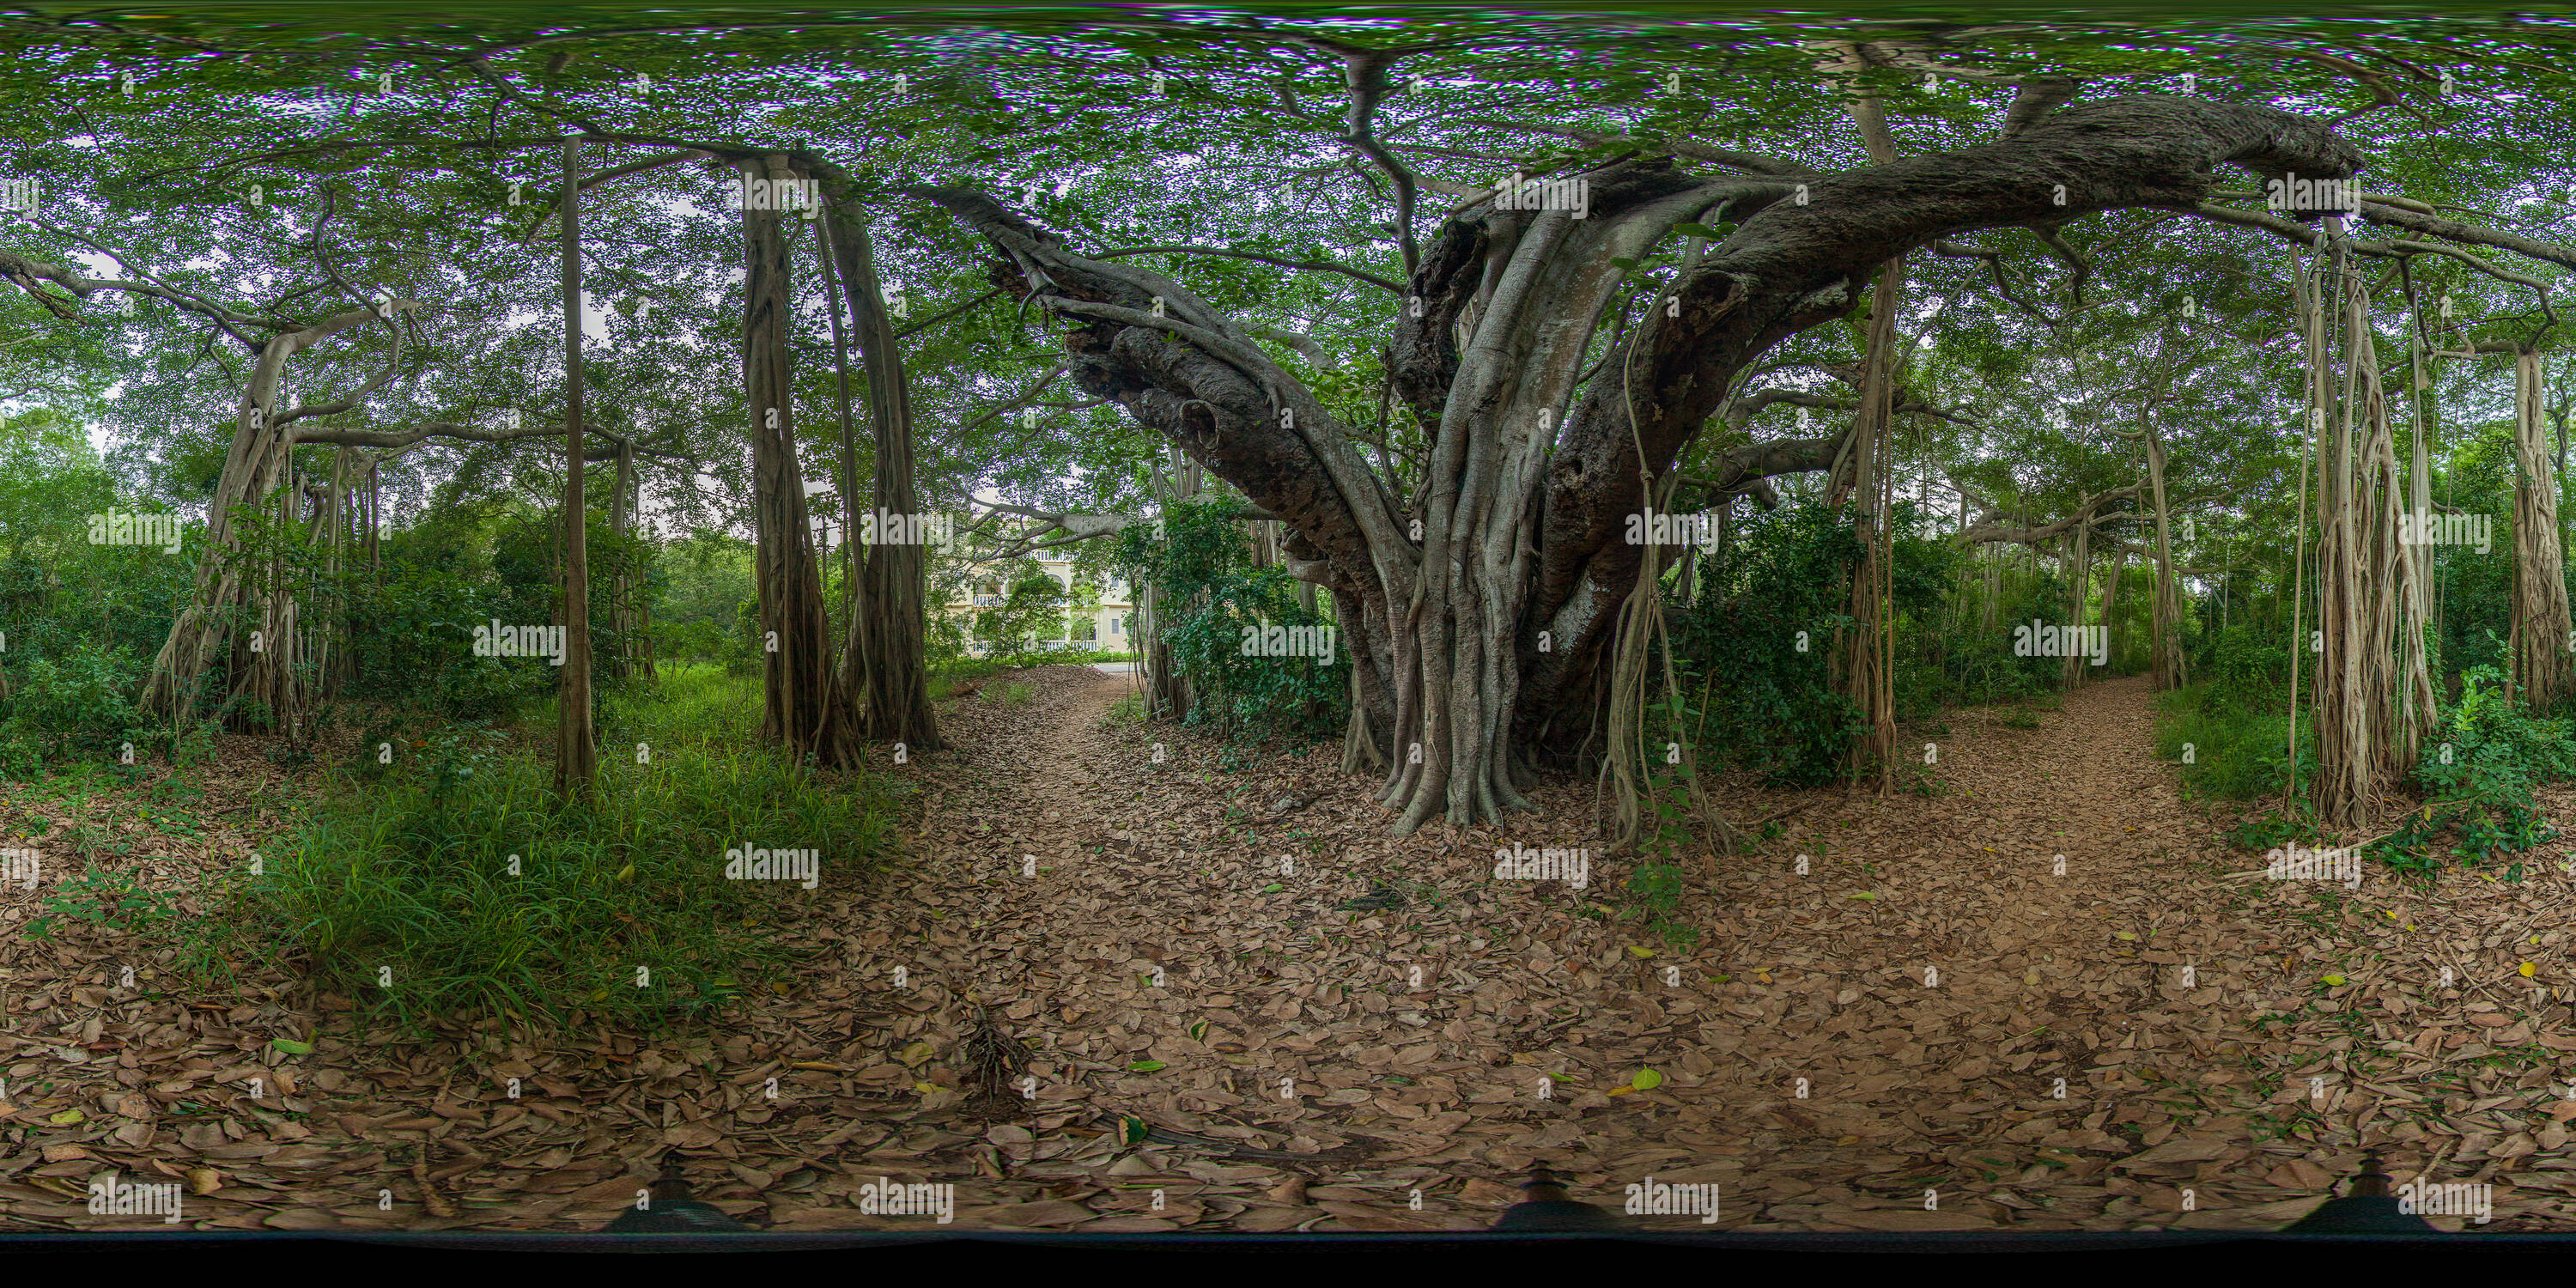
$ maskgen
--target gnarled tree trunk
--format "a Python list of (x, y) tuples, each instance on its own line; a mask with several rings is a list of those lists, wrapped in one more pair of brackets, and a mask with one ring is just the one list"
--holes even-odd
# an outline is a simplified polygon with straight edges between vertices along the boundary
[(2557, 514), (2557, 482), (2550, 467), (2539, 357), (2533, 349), (2516, 350), (2515, 451), (2517, 466), (2514, 527), (2515, 591), (2512, 603), (2511, 641), (2515, 684), (2533, 710), (2549, 710), (2565, 699), (2569, 691), (2569, 649), (2576, 641), (2565, 584)]
[[(881, 542), (864, 551), (850, 655), (863, 661), (864, 698), (859, 703), (866, 738), (923, 752), (944, 747), (928, 695), (926, 553), (922, 545)], [(839, 284), (848, 304), (867, 379), (867, 399), (875, 441), (874, 509), (908, 517), (918, 512), (909, 397), (896, 334), (887, 310), (860, 197), (844, 175), (825, 173), (825, 214)]]
[[(978, 192), (924, 189), (1004, 255), (994, 277), (1011, 293), (1075, 324), (1066, 342), (1076, 379), (1192, 455), (1292, 528), (1287, 557), (1330, 590), (1359, 675), (1368, 728), (1390, 738), (1383, 797), (1404, 832), (1432, 818), (1488, 822), (1523, 802), (1513, 772), (1547, 747), (1569, 751), (1585, 739), (1602, 647), (1633, 587), (1644, 552), (1626, 539), (1629, 521), (1750, 363), (1788, 335), (1848, 313), (1877, 266), (1939, 238), (1986, 227), (2051, 225), (2114, 207), (2196, 208), (2214, 188), (2213, 166), (2233, 162), (2269, 174), (2350, 175), (2360, 157), (2321, 123), (2259, 107), (2192, 98), (2139, 96), (2023, 113), (2001, 142), (1810, 178), (1693, 178), (1662, 158), (1625, 158), (1573, 176), (1589, 183), (1588, 211), (1499, 209), (1492, 196), (1464, 201), (1422, 250), (1390, 343), (1392, 382), (1430, 438), (1422, 493), (1402, 508), (1312, 393), (1250, 344), (1247, 333), (1183, 287), (1145, 268), (1083, 257)], [(1680, 221), (1742, 223), (1669, 285), (1584, 383), (1586, 349), (1609, 302), (1629, 286), (1615, 259), (1638, 259)]]
[[(236, 433), (207, 511), (207, 535), (191, 601), (176, 617), (139, 700), (142, 711), (167, 720), (184, 716), (196, 700), (199, 681), (209, 668), (228, 661), (232, 691), (268, 707), (275, 727), (286, 727), (301, 709), (300, 688), (279, 670), (288, 664), (286, 651), (269, 647), (275, 632), (293, 633), (293, 606), (277, 602), (278, 587), (246, 582), (226, 558), (238, 545), (232, 509), (247, 503), (263, 504), (282, 486), (295, 436), (289, 423), (281, 423), (279, 403), (285, 367), (295, 355), (334, 335), (380, 318), (377, 309), (360, 309), (339, 314), (306, 328), (276, 335), (263, 343), (237, 408)], [(233, 637), (224, 620), (229, 610), (240, 609), (262, 634), (255, 653)], [(410, 301), (396, 301), (386, 311), (414, 307)], [(248, 727), (237, 713), (236, 727)]]

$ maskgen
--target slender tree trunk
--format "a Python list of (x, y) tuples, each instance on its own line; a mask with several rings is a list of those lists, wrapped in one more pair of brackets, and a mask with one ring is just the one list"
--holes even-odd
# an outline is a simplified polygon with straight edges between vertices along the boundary
[[(2359, 826), (2371, 820), (2382, 785), (2402, 778), (2415, 762), (2411, 738), (2429, 713), (2405, 709), (2430, 697), (2420, 651), (2400, 647), (2413, 567), (2399, 539), (2404, 492), (2377, 367), (2367, 290), (2349, 268), (2348, 250), (2338, 236), (2330, 270), (2302, 301), (2311, 313), (2311, 406), (2321, 410), (2329, 431), (2318, 449), (2319, 526), (2316, 714), (2320, 769), (2313, 786), (2320, 816), (2342, 826)], [(2337, 299), (2344, 362), (2340, 381), (2328, 379), (2322, 305), (2329, 290)]]
[(2188, 684), (2188, 667), (2184, 649), (2181, 592), (2173, 555), (2169, 502), (2165, 481), (2165, 454), (2150, 402), (2142, 412), (2142, 432), (2146, 453), (2155, 532), (2156, 582), (2153, 617), (2152, 686), (2159, 691), (2178, 688)]
[[(2085, 625), (2090, 588), (2091, 568), (2090, 539), (2092, 524), (2088, 521), (2077, 525), (2074, 535), (2071, 575), (2069, 579), (2069, 622), (2079, 627)], [(2083, 650), (2070, 648), (2065, 656), (2062, 677), (2063, 687), (2071, 690), (2085, 683), (2089, 657)]]
[(2117, 661), (2120, 641), (2118, 635), (2118, 598), (2125, 572), (2126, 553), (2115, 546), (2110, 561), (2102, 597), (2102, 616), (2108, 656), (2112, 661), (2106, 664), (2106, 673)]
[(587, 798), (595, 788), (597, 751), (592, 724), (592, 678), (586, 533), (583, 336), (581, 307), (580, 142), (569, 136), (562, 142), (562, 170), (565, 186), (561, 221), (562, 303), (565, 331), (566, 428), (563, 509), (564, 577), (562, 608), (564, 657), (559, 678), (556, 792), (567, 798)]
[[(796, 448), (790, 337), (793, 318), (792, 241), (779, 211), (744, 210), (747, 258), (744, 360), (754, 460), (758, 545), (756, 561), (765, 672), (764, 737), (828, 767), (841, 768), (857, 763), (856, 706), (838, 678)], [(785, 183), (795, 178), (775, 156), (764, 166), (746, 165), (746, 178)]]
[(1838, 480), (1836, 500), (1849, 499), (1854, 507), (1854, 531), (1864, 553), (1850, 572), (1848, 611), (1854, 622), (1838, 650), (1841, 689), (1860, 711), (1864, 731), (1849, 750), (1848, 767), (1852, 777), (1874, 772), (1883, 793), (1892, 782), (1896, 736), (1887, 643), (1893, 624), (1888, 618), (1886, 599), (1892, 526), (1886, 509), (1884, 457), (1894, 378), (1895, 314), (1901, 303), (1906, 268), (1901, 257), (1884, 264), (1873, 294), (1860, 408), (1853, 433), (1849, 476)]
[(868, 667), (861, 634), (856, 628), (862, 552), (860, 533), (864, 530), (855, 475), (855, 446), (849, 346), (843, 315), (847, 304), (833, 250), (830, 220), (815, 220), (816, 244), (834, 350), (839, 444), (837, 480), (844, 536), (841, 552), (843, 567), (843, 619), (850, 641), (861, 646), (857, 656), (843, 658), (844, 681), (864, 698), (868, 691)]

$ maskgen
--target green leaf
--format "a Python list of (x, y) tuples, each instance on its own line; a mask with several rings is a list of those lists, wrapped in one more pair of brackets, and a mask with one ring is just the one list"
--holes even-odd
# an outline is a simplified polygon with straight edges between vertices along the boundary
[(1146, 1073), (1157, 1072), (1167, 1067), (1165, 1063), (1157, 1060), (1146, 1059), (1133, 1062), (1129, 1067), (1129, 1072)]
[(1870, 901), (1875, 901), (1878, 897), (1875, 891), (1860, 891), (1851, 893), (1846, 897)]
[(1660, 1086), (1665, 1081), (1659, 1072), (1651, 1068), (1641, 1068), (1632, 1079), (1630, 1085), (1639, 1090), (1651, 1090)]
[(1636, 258), (1620, 257), (1612, 257), (1610, 261), (1613, 265), (1625, 271), (1635, 271), (1640, 265), (1642, 261)]
[(292, 1055), (310, 1054), (314, 1049), (313, 1043), (281, 1038), (273, 1038), (270, 1045), (278, 1051)]
[(1714, 240), (1719, 239), (1723, 236), (1719, 231), (1704, 224), (1686, 221), (1675, 225), (1674, 231), (1690, 236), (1694, 236)]
[(1120, 1138), (1122, 1144), (1131, 1146), (1145, 1143), (1150, 1129), (1148, 1124), (1141, 1118), (1126, 1116), (1120, 1119)]
[(1260, 893), (1271, 893), (1280, 891), (1283, 888), (1281, 884), (1275, 882), (1265, 886)]

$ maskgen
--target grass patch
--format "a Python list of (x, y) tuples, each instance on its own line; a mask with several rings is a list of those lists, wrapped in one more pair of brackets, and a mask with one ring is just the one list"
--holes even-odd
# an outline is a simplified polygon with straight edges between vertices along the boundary
[[(2210, 701), (2207, 685), (2193, 685), (2158, 695), (2157, 754), (2180, 765), (2183, 784), (2197, 795), (2241, 802), (2280, 794), (2287, 790), (2290, 764), (2288, 750), (2289, 718)], [(2317, 771), (2313, 721), (2302, 717), (2299, 726), (2299, 782), (2312, 782)]]
[(710, 1010), (791, 957), (767, 927), (807, 892), (796, 882), (726, 880), (726, 848), (817, 849), (823, 886), (842, 888), (894, 852), (893, 784), (872, 774), (818, 774), (757, 741), (761, 681), (699, 666), (668, 671), (657, 688), (620, 690), (603, 702), (601, 773), (594, 801), (567, 804), (552, 792), (552, 755), (471, 725), (452, 725), (408, 742), (387, 767), (370, 754), (332, 774), (308, 818), (227, 901), (241, 940), (283, 954), (373, 1012), (410, 1024), (507, 1012), (561, 1023), (577, 1010), (634, 1023)]

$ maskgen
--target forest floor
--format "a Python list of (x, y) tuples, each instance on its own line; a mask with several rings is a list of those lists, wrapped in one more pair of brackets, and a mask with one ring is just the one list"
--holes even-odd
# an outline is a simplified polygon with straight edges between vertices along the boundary
[[(1977, 709), (1910, 737), (1938, 747), (1933, 795), (1725, 790), (1724, 812), (1786, 829), (1751, 852), (1701, 857), (1676, 921), (1703, 928), (1688, 949), (1650, 937), (1590, 831), (1590, 785), (1550, 784), (1529, 823), (1395, 839), (1335, 744), (1259, 752), (1112, 714), (1132, 681), (1069, 665), (1020, 673), (1026, 701), (958, 700), (940, 713), (953, 747), (905, 770), (920, 792), (901, 863), (817, 898), (776, 934), (805, 964), (713, 1028), (534, 1035), (501, 1022), (427, 1037), (358, 1028), (351, 1002), (257, 970), (219, 991), (181, 981), (166, 944), (75, 921), (41, 942), (22, 933), (48, 892), (0, 891), (0, 1221), (59, 1229), (160, 1223), (87, 1214), (83, 1186), (103, 1169), (188, 1185), (184, 1223), (203, 1228), (597, 1229), (667, 1160), (719, 1206), (768, 1229), (919, 1228), (930, 1218), (860, 1215), (858, 1188), (879, 1179), (954, 1184), (955, 1224), (1046, 1229), (1482, 1229), (1536, 1162), (1570, 1174), (1575, 1195), (1616, 1208), (1630, 1182), (1715, 1182), (1725, 1229), (1891, 1230), (2261, 1228), (2294, 1220), (2379, 1144), (2395, 1177), (2493, 1183), (2497, 1230), (2576, 1223), (2576, 1165), (2561, 1154), (2576, 1105), (2551, 1071), (2576, 1032), (2547, 989), (2574, 984), (2560, 841), (2531, 854), (2520, 883), (2462, 870), (2416, 885), (2367, 867), (2360, 887), (2267, 880), (2152, 754), (2151, 696), (2139, 678), (2081, 688), (2029, 730)], [(82, 853), (203, 915), (200, 887), (276, 826), (289, 783), (253, 751), (229, 747), (177, 836), (146, 788), (81, 793), (21, 784), (0, 795), (0, 838), (86, 836)], [(997, 1104), (969, 1096), (975, 1004), (1030, 1049), (1028, 1082)], [(1586, 882), (1496, 880), (1494, 851), (1587, 849)], [(2561, 827), (2576, 819), (2576, 792), (2543, 793)]]

